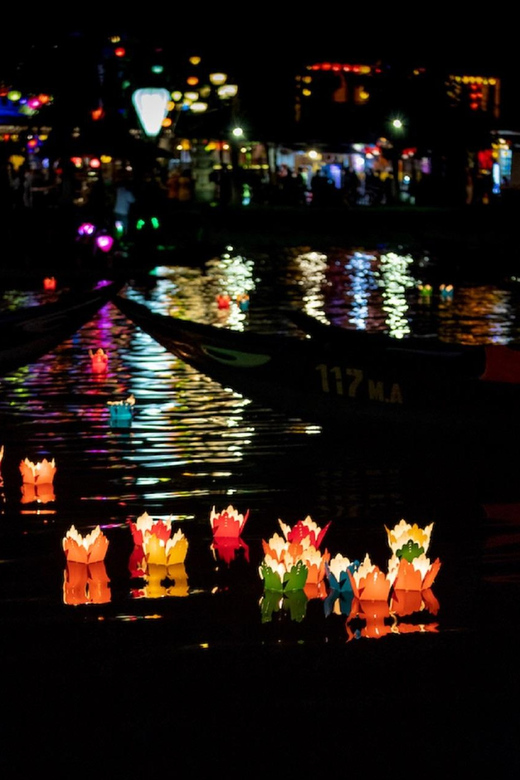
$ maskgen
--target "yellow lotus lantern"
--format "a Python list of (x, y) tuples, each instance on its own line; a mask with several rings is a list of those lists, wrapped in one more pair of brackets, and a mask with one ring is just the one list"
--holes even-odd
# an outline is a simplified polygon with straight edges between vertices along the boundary
[(56, 467), (54, 458), (50, 461), (44, 458), (41, 462), (34, 463), (26, 459), (20, 463), (20, 470), (22, 477), (24, 483), (39, 485), (45, 483), (52, 483), (56, 472)]
[(403, 519), (392, 529), (385, 527), (387, 532), (388, 542), (392, 552), (400, 557), (406, 557), (409, 561), (412, 556), (427, 552), (430, 544), (433, 523), (421, 529), (417, 524), (411, 525)]
[(166, 541), (154, 534), (145, 535), (142, 545), (148, 567), (152, 564), (168, 566), (173, 566), (184, 562), (187, 554), (188, 546), (188, 541), (182, 531), (178, 530), (171, 538)]
[(68, 562), (85, 563), (89, 564), (104, 560), (108, 546), (108, 540), (98, 525), (90, 534), (82, 536), (77, 530), (73, 524), (62, 541), (63, 548)]

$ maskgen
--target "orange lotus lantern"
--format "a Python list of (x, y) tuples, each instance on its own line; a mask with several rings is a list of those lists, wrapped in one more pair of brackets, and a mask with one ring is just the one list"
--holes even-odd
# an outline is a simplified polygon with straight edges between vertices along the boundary
[(249, 516), (249, 510), (243, 515), (238, 512), (231, 504), (227, 509), (217, 513), (214, 506), (211, 511), (210, 516), (210, 522), (213, 533), (215, 539), (231, 538), (236, 539), (241, 534)]
[(91, 365), (93, 373), (106, 373), (108, 366), (108, 354), (101, 348), (99, 348), (95, 351), (89, 349), (89, 354), (91, 361)]
[(347, 574), (351, 582), (353, 592), (355, 597), (359, 599), (374, 601), (387, 601), (396, 575), (396, 571), (392, 571), (386, 574), (377, 566), (372, 563), (367, 553), (362, 563), (355, 570), (347, 569)]
[(63, 548), (68, 562), (72, 562), (89, 564), (104, 560), (108, 546), (108, 540), (98, 525), (90, 534), (83, 536), (77, 531), (73, 524), (62, 541)]
[(52, 483), (56, 472), (55, 460), (48, 461), (47, 459), (44, 459), (40, 462), (34, 463), (26, 459), (20, 463), (20, 470), (22, 477), (24, 483), (39, 485), (45, 483)]
[(49, 290), (49, 291), (57, 289), (56, 288), (56, 278), (54, 277), (45, 277), (43, 280), (43, 286), (45, 290)]
[(395, 569), (396, 573), (393, 585), (395, 590), (412, 591), (420, 591), (430, 589), (436, 577), (441, 566), (440, 560), (438, 558), (432, 563), (423, 553), (420, 556), (416, 557), (411, 561), (393, 556), (389, 563), (389, 568)]

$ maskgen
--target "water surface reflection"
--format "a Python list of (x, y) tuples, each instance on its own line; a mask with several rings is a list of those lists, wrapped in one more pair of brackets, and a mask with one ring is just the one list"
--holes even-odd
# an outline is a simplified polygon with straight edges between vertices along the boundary
[[(317, 644), (416, 632), (430, 633), (475, 630), (481, 617), (479, 602), (484, 582), (507, 587), (516, 581), (518, 526), (510, 519), (517, 497), (510, 476), (517, 466), (507, 458), (498, 468), (458, 457), (451, 443), (436, 451), (424, 440), (411, 453), (394, 443), (347, 436), (341, 444), (328, 442), (316, 424), (279, 414), (212, 381), (175, 358), (108, 304), (86, 325), (49, 355), (2, 378), (0, 393), (2, 464), (2, 563), (0, 567), (2, 612), (8, 621), (23, 615), (51, 621), (98, 620), (128, 621), (142, 617), (181, 622), (177, 640), (182, 645), (195, 643), (304, 641)], [(288, 252), (274, 266), (267, 257), (242, 257), (230, 248), (201, 267), (157, 267), (149, 278), (130, 281), (123, 293), (158, 311), (223, 327), (282, 333), (295, 329), (285, 313), (295, 305), (344, 327), (389, 332), (396, 338), (418, 333), (466, 343), (508, 343), (518, 339), (518, 286), (493, 287), (431, 285), (428, 259), (375, 251)], [(377, 611), (352, 610), (352, 599), (332, 598), (327, 578), (282, 593), (266, 589), (259, 573), (264, 554), (263, 545), (278, 529), (279, 520), (291, 525), (309, 516), (322, 525), (329, 523), (327, 554), (363, 561), (366, 555), (386, 572), (389, 556), (385, 529), (403, 519), (422, 528), (433, 523), (432, 551), (443, 562), (433, 592), (411, 597), (393, 593)], [(136, 554), (129, 525), (145, 512), (158, 521), (168, 518), (189, 542), (185, 561), (146, 565), (146, 556)], [(84, 536), (99, 526), (109, 542), (105, 561), (88, 564), (66, 563), (61, 542), (72, 524)], [(209, 521), (210, 511), (231, 505), (251, 516), (239, 543), (215, 545)], [(57, 469), (52, 486), (22, 485), (18, 464), (26, 459), (55, 458)], [(3, 292), (1, 309), (49, 300), (50, 292), (41, 290)], [(127, 418), (116, 422), (110, 408), (130, 398), (136, 401)], [(93, 371), (90, 353), (101, 348), (108, 356), (106, 371)], [(506, 518), (488, 508), (500, 504), (509, 507)], [(222, 295), (228, 296), (228, 306), (218, 305)]]

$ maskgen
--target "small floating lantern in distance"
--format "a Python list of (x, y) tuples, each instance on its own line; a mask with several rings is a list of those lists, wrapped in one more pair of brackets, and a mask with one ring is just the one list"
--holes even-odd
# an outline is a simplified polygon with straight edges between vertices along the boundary
[(45, 277), (43, 281), (43, 286), (45, 290), (55, 290), (56, 288), (56, 278), (54, 277)]
[(99, 348), (95, 351), (89, 349), (89, 355), (91, 359), (91, 363), (92, 369), (94, 373), (101, 373), (106, 372), (108, 365), (108, 354), (101, 348)]
[(109, 401), (107, 402), (110, 409), (110, 425), (116, 427), (126, 427), (130, 425), (132, 419), (135, 402), (135, 397), (131, 394), (125, 401)]

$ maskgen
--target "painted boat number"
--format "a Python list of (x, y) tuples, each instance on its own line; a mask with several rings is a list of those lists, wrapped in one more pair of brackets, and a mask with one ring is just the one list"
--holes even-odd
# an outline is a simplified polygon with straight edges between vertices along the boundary
[(338, 395), (345, 395), (351, 398), (357, 398), (364, 390), (368, 390), (368, 400), (390, 403), (403, 403), (402, 391), (398, 383), (386, 384), (382, 381), (366, 378), (362, 370), (352, 368), (330, 367), (325, 364), (320, 364), (315, 368), (319, 373), (321, 381), (321, 388), (324, 393), (330, 393)]

